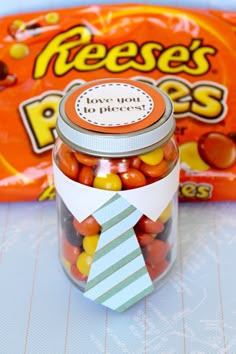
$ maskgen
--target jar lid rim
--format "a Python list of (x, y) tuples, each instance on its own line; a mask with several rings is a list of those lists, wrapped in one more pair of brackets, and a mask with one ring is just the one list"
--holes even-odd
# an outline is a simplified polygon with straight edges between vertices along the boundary
[[(71, 95), (78, 90), (78, 86), (70, 91), (61, 101), (59, 108), (59, 114), (56, 127), (58, 135), (62, 140), (73, 148), (95, 155), (106, 156), (117, 156), (121, 155), (126, 156), (130, 156), (145, 150), (149, 150), (153, 147), (159, 146), (169, 139), (173, 133), (175, 128), (175, 121), (173, 113), (173, 105), (168, 95), (156, 87), (152, 87), (162, 98), (164, 105), (163, 114), (152, 124), (140, 130), (116, 134), (112, 133), (107, 133), (86, 129), (72, 121), (66, 112), (65, 105)], [(129, 80), (125, 80), (132, 85), (135, 80)], [(93, 85), (97, 85), (97, 81), (93, 81)], [(150, 85), (142, 84), (144, 88)]]

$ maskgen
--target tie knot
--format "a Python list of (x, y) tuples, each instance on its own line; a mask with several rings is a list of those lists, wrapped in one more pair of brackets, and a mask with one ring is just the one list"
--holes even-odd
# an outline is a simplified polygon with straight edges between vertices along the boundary
[(96, 211), (93, 214), (94, 217), (101, 226), (103, 232), (113, 226), (122, 223), (125, 219), (125, 223), (130, 225), (131, 228), (136, 224), (141, 217), (142, 213), (138, 210), (131, 204), (119, 194), (117, 193), (109, 200), (102, 206)]

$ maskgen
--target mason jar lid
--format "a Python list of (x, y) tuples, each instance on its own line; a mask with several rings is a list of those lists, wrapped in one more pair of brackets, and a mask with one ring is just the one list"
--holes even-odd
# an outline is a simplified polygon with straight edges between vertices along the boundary
[(175, 128), (175, 122), (173, 114), (173, 107), (171, 101), (167, 95), (159, 89), (153, 86), (140, 82), (128, 79), (103, 79), (90, 82), (74, 88), (65, 95), (60, 104), (59, 109), (59, 116), (57, 122), (57, 132), (60, 138), (68, 145), (77, 150), (96, 156), (112, 157), (129, 156), (145, 152), (157, 147), (161, 145), (171, 137)]

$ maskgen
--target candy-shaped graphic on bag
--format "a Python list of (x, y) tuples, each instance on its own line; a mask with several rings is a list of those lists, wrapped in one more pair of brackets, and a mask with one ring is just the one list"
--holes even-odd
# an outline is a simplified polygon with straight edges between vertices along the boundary
[(118, 194), (116, 194), (93, 214), (94, 217), (102, 227), (102, 230), (96, 250), (86, 286), (84, 296), (85, 296), (107, 307), (119, 312), (123, 311), (153, 291), (154, 287), (147, 270), (142, 253), (133, 228), (143, 214)]

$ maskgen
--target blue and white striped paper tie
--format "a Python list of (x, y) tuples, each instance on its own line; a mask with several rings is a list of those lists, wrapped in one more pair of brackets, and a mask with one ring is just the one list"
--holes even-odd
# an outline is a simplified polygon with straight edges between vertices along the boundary
[(92, 214), (101, 226), (102, 230), (91, 267), (86, 286), (84, 296), (118, 312), (122, 312), (153, 291), (154, 287), (147, 270), (142, 253), (133, 228), (143, 214), (122, 197), (116, 193), (112, 198), (96, 211)]

